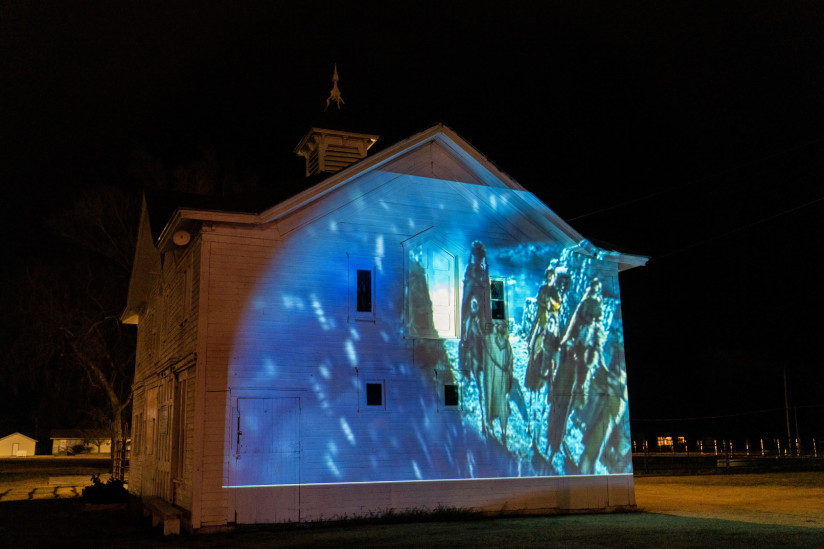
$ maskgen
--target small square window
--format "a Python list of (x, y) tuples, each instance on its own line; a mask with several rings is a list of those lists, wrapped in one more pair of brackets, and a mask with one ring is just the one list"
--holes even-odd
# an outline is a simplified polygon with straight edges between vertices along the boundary
[(438, 412), (446, 412), (453, 413), (462, 411), (463, 404), (462, 399), (462, 379), (470, 379), (472, 373), (468, 371), (435, 370), (435, 387), (437, 394), (435, 402)]
[(459, 390), (458, 386), (453, 384), (444, 384), (444, 406), (458, 406), (460, 401), (460, 397)]
[(380, 383), (366, 383), (366, 402), (367, 406), (383, 406), (383, 385)]

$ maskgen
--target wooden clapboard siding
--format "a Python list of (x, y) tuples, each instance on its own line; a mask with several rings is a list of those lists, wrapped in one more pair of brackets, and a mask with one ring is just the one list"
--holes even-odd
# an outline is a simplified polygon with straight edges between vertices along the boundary
[(381, 167), (383, 171), (399, 173), (420, 175), (435, 179), (485, 185), (484, 181), (475, 174), (467, 165), (444, 148), (440, 143), (431, 142), (426, 145), (403, 155)]
[(282, 239), (291, 232), (307, 225), (314, 224), (319, 220), (338, 210), (347, 207), (350, 203), (362, 200), (363, 196), (368, 196), (381, 191), (386, 184), (398, 177), (398, 174), (386, 172), (373, 172), (358, 180), (358, 186), (346, 185), (330, 192), (325, 200), (317, 200), (297, 208), (277, 220), (277, 230)]
[(203, 419), (202, 430), (203, 434), (199, 442), (199, 448), (202, 452), (200, 466), (202, 479), (199, 492), (199, 522), (201, 526), (226, 524), (228, 512), (227, 495), (222, 488), (227, 455), (224, 436), (226, 428), (228, 409), (226, 405), (227, 391), (207, 391), (203, 396)]
[[(194, 422), (195, 390), (196, 380), (194, 366), (183, 374), (180, 383), (185, 386), (185, 404), (183, 408), (184, 415), (183, 420), (183, 449), (182, 464), (178, 465), (181, 474), (172, 477), (174, 488), (173, 496), (175, 504), (188, 510), (192, 509), (193, 488), (192, 483), (194, 435)], [(177, 423), (181, 419), (176, 419), (175, 428), (177, 428)]]
[[(443, 231), (476, 232), (490, 242), (508, 242), (514, 239), (503, 223), (489, 218), (477, 220), (478, 205), (448, 185), (436, 187), (415, 177), (391, 175), (373, 178), (368, 184), (368, 199), (352, 198), (351, 189), (331, 196), (329, 201), (305, 209), (277, 222), (277, 230), (248, 229), (248, 239), (239, 227), (217, 224), (204, 233), (203, 264), (197, 271), (206, 281), (200, 295), (199, 323), (202, 357), (198, 389), (197, 422), (193, 435), (196, 468), (192, 502), (194, 527), (232, 522), (234, 510), (223, 486), (232, 453), (231, 396), (246, 390), (290, 388), (305, 391), (320, 359), (338, 351), (351, 329), (358, 328), (363, 347), (373, 351), (357, 358), (361, 375), (388, 376), (393, 364), (411, 362), (411, 347), (402, 341), (404, 260), (401, 241), (428, 226), (444, 227)], [(376, 264), (376, 313), (374, 323), (356, 324), (351, 317), (352, 304), (348, 280), (351, 260), (367, 258)], [(293, 346), (307, 336), (301, 327), (321, 319), (334, 326), (326, 338), (316, 338), (310, 346)], [(260, 362), (237, 362), (237, 357), (261, 350), (272, 356), (278, 377), (264, 377)], [(170, 301), (167, 316), (173, 320), (167, 341), (174, 349), (185, 345), (174, 337), (179, 304)], [(353, 378), (343, 401), (356, 405), (358, 396), (356, 373), (335, 373)], [(387, 405), (391, 408), (393, 394), (409, 390), (402, 380), (388, 386)], [(323, 467), (322, 456), (307, 454), (302, 467)], [(353, 469), (363, 466), (365, 455), (354, 454), (344, 465)], [(305, 433), (306, 444), (322, 444), (322, 433)], [(352, 223), (370, 227), (372, 231), (353, 232), (339, 229)], [(263, 303), (251, 303), (257, 295), (278, 296)], [(171, 280), (166, 292), (175, 293), (175, 287)], [(458, 217), (445, 204), (463, 213)], [(387, 459), (386, 468), (398, 466)]]
[[(133, 427), (142, 432), (133, 434), (133, 440), (138, 436), (141, 448), (133, 449), (130, 466), (130, 491), (142, 495), (159, 495), (185, 508), (192, 508), (192, 483), (190, 471), (193, 467), (193, 412), (195, 408), (195, 390), (188, 390), (183, 444), (184, 448), (183, 465), (184, 473), (179, 481), (173, 484), (171, 474), (172, 457), (180, 441), (175, 438), (176, 411), (174, 397), (177, 383), (195, 384), (196, 370), (193, 365), (197, 336), (199, 265), (199, 241), (195, 240), (187, 247), (166, 253), (161, 262), (161, 271), (152, 276), (146, 310), (138, 322), (138, 341), (135, 377), (135, 395), (140, 395), (133, 403)], [(156, 409), (148, 411), (145, 391), (156, 391)], [(150, 414), (156, 423), (161, 419), (166, 422), (165, 426), (157, 424), (148, 427), (146, 419)], [(187, 370), (181, 381), (177, 379), (183, 369)]]
[(131, 492), (141, 494), (142, 478), (142, 471), (144, 448), (145, 443), (144, 439), (145, 435), (143, 421), (145, 410), (145, 400), (144, 389), (142, 385), (136, 385), (134, 388), (132, 404), (132, 446), (129, 467), (129, 488)]

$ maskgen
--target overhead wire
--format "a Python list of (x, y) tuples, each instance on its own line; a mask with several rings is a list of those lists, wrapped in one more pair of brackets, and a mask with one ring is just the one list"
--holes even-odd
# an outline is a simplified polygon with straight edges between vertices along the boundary
[[(631, 422), (647, 422), (651, 423), (656, 422), (660, 423), (667, 422), (690, 421), (695, 421), (721, 419), (740, 417), (758, 414), (781, 412), (783, 414), (785, 411), (785, 407), (777, 407), (768, 409), (758, 410), (728, 414), (708, 416), (672, 418), (631, 418)], [(794, 408), (824, 408), (824, 405), (818, 404), (811, 404), (809, 405), (798, 405), (792, 407)]]
[(749, 166), (758, 164), (776, 157), (791, 153), (819, 143), (824, 142), (824, 136), (802, 144), (784, 149), (767, 155), (757, 159), (732, 165), (717, 172), (703, 176), (693, 180), (631, 199), (573, 217), (565, 219), (570, 222), (574, 221), (623, 207), (652, 198), (704, 182), (711, 179), (721, 176), (727, 173), (739, 170)]
[(683, 252), (701, 245), (730, 236), (731, 235), (770, 221), (777, 218), (799, 210), (819, 202), (824, 201), (824, 197), (820, 197), (769, 216), (740, 226), (723, 233), (720, 233), (699, 241), (694, 242), (688, 245), (666, 253), (657, 255), (652, 258), (654, 260), (660, 260)]
[[(714, 173), (677, 185), (657, 191), (573, 217), (566, 219), (571, 222), (617, 209), (689, 187), (750, 166), (759, 164), (771, 159), (781, 156), (824, 142), (824, 136), (796, 146), (790, 147), (767, 155), (756, 160), (736, 164)], [(715, 241), (783, 216), (820, 202), (824, 200), (823, 196), (763, 218), (758, 219), (725, 232), (717, 234), (665, 253), (653, 256), (650, 260), (658, 260), (670, 257), (704, 244)]]

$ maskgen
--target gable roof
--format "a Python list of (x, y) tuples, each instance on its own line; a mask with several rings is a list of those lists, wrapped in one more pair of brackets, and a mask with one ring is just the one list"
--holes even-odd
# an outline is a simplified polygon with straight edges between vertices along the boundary
[(295, 194), (261, 209), (250, 204), (240, 208), (238, 203), (233, 204), (227, 199), (199, 198), (189, 197), (190, 206), (179, 204), (156, 238), (156, 244), (162, 248), (165, 241), (188, 220), (238, 223), (243, 224), (259, 224), (271, 222), (309, 205), (366, 173), (380, 169), (420, 175), (421, 157), (410, 154), (428, 147), (430, 156), (436, 155), (438, 162), (430, 162), (430, 177), (490, 187), (521, 191), (521, 195), (533, 197), (528, 201), (532, 206), (539, 205), (545, 219), (575, 243), (582, 243), (584, 248), (592, 247), (585, 238), (516, 181), (498, 168), (476, 149), (447, 126), (440, 123), (384, 149), (342, 170)]
[[(448, 127), (439, 123), (357, 162), (338, 172), (323, 178), (296, 194), (284, 196), (286, 190), (294, 187), (286, 185), (247, 195), (231, 197), (212, 197), (168, 193), (147, 195), (141, 225), (142, 238), (160, 250), (170, 249), (173, 234), (182, 229), (187, 230), (201, 222), (218, 222), (257, 225), (273, 222), (309, 206), (352, 181), (370, 172), (381, 171), (422, 176), (448, 181), (474, 184), (476, 193), (488, 188), (487, 196), (496, 191), (516, 191), (512, 207), (526, 215), (546, 234), (554, 234), (578, 248), (581, 253), (616, 263), (619, 270), (644, 265), (648, 258), (607, 249), (595, 245), (581, 235), (540, 200), (490, 161), (469, 143)], [(130, 283), (128, 305), (122, 316), (124, 322), (135, 321), (142, 300), (138, 298), (142, 284)], [(133, 280), (146, 263), (139, 265), (138, 254), (146, 255), (147, 246), (138, 241), (138, 250), (132, 273)]]
[(111, 439), (111, 432), (107, 429), (94, 428), (86, 429), (76, 429), (52, 429), (50, 433), (50, 439)]
[(33, 442), (37, 442), (37, 440), (31, 437), (25, 435), (19, 432), (15, 432), (3, 437), (0, 437), (0, 441), (16, 436), (24, 438), (29, 440)]

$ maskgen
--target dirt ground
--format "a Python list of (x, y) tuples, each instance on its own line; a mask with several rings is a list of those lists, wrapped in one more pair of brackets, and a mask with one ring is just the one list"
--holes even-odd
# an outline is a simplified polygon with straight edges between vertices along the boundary
[(105, 454), (98, 456), (36, 456), (24, 458), (0, 458), (0, 502), (39, 499), (61, 499), (79, 497), (82, 493), (82, 488), (91, 484), (92, 475), (99, 475), (103, 482), (109, 478), (110, 456)]
[(706, 475), (668, 477), (639, 477), (635, 479), (636, 503), (641, 511), (685, 517), (718, 519), (763, 524), (824, 528), (824, 471), (783, 473)]
[(824, 547), (824, 472), (636, 477), (636, 498), (639, 511), (634, 513), (516, 517), (440, 522), (370, 523), (344, 523), (243, 528), (233, 532), (163, 537), (158, 529), (152, 529), (146, 520), (119, 510), (85, 511), (74, 494), (80, 492), (94, 469), (108, 466), (103, 462), (66, 461), (54, 469), (44, 463), (9, 465), (0, 459), (0, 547), (51, 547), (69, 544), (98, 547), (307, 547), (332, 547), (336, 549), (372, 547), (481, 547), (485, 546), (582, 548), (587, 547), (647, 548), (718, 547), (751, 549), (756, 546), (791, 548)]

